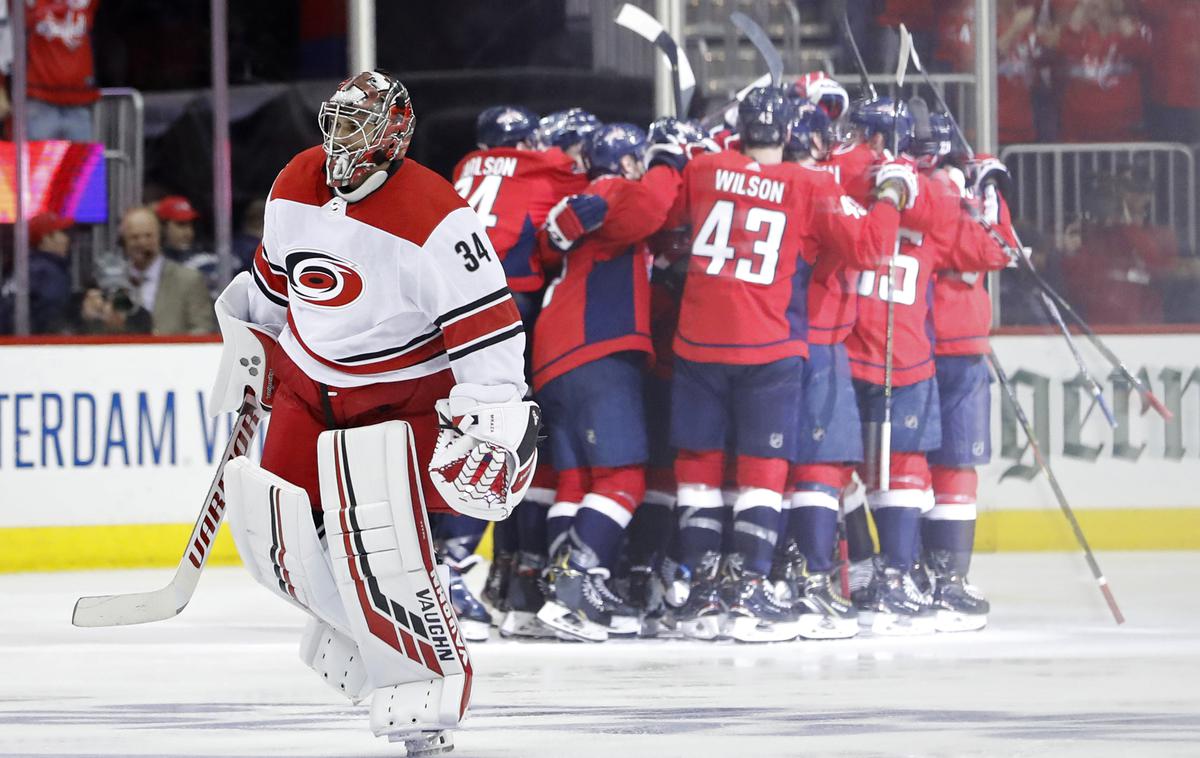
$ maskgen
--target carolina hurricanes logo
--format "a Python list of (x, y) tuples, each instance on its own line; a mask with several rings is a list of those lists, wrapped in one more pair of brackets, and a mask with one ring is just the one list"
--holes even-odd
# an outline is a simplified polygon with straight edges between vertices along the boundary
[(319, 307), (336, 308), (347, 306), (360, 297), (364, 288), (364, 282), (355, 265), (326, 253), (305, 251), (287, 254), (286, 259), (287, 276), (290, 290), (294, 295), (305, 302)]

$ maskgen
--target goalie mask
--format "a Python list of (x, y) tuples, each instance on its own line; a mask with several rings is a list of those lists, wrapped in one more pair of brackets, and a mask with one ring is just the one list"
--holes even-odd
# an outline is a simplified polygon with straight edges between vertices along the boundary
[(352, 188), (381, 166), (391, 161), (401, 160), (407, 151), (414, 129), (414, 116), (408, 92), (402, 83), (389, 74), (375, 70), (361, 73), (342, 82), (332, 96), (321, 105), (318, 118), (323, 137), (323, 146), (326, 156), (325, 171), (327, 184), (334, 188)]

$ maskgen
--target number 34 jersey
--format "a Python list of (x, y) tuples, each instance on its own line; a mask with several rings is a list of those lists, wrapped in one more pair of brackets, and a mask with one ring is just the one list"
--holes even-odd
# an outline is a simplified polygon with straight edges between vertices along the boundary
[(762, 165), (740, 152), (728, 151), (696, 157), (684, 168), (683, 186), (667, 226), (688, 222), (693, 230), (691, 254), (674, 344), (675, 354), (690, 361), (726, 364), (763, 364), (794, 356), (807, 356), (807, 288), (812, 265), (819, 257), (832, 256), (854, 270), (872, 266), (893, 243), (900, 216), (892, 205), (877, 202), (869, 212), (846, 195), (829, 172), (792, 163)]
[(931, 305), (933, 300), (933, 273), (941, 271), (983, 271), (1001, 268), (1008, 263), (1007, 255), (966, 212), (959, 189), (949, 181), (918, 174), (919, 192), (913, 207), (902, 214), (898, 251), (894, 259), (895, 287), (890, 286), (887, 264), (860, 272), (858, 283), (858, 314), (853, 330), (846, 342), (854, 378), (882, 385), (885, 381), (886, 336), (888, 301), (894, 301), (893, 386), (906, 386), (928, 379), (935, 374)]
[(255, 322), (280, 331), (280, 346), (311, 379), (339, 388), (413, 379), (451, 369), (457, 382), (488, 385), (511, 384), (523, 395), (523, 329), (499, 261), (477, 216), (442, 177), (407, 158), (382, 185), (354, 203), (333, 194), (325, 184), (323, 150), (319, 146), (300, 153), (278, 175), (266, 205), (263, 242), (256, 253), (252, 274), (257, 287), (251, 290), (250, 315)]

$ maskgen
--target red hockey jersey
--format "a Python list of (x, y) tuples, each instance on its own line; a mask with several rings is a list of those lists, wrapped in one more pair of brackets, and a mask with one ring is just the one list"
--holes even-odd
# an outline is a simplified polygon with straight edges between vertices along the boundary
[(832, 172), (847, 194), (861, 205), (867, 205), (871, 200), (874, 188), (874, 178), (872, 170), (880, 159), (868, 145), (856, 142), (840, 146), (834, 151), (825, 165)]
[(95, 85), (93, 54), (91, 34), (98, 3), (91, 0), (26, 0), (25, 24), (28, 43), (28, 58), (27, 91), (29, 97), (61, 106), (89, 105), (99, 99), (100, 95)]
[(792, 163), (761, 165), (742, 153), (727, 152), (695, 157), (683, 172), (683, 185), (668, 225), (687, 220), (693, 229), (691, 254), (674, 346), (677, 355), (691, 361), (730, 364), (762, 364), (794, 356), (807, 356), (807, 291), (809, 274), (818, 254), (836, 256), (856, 268), (866, 267), (880, 258), (874, 251), (890, 248), (900, 216), (890, 205), (880, 204), (868, 212), (844, 193), (829, 172)]
[(576, 171), (574, 160), (556, 147), (543, 152), (506, 147), (475, 150), (459, 161), (452, 175), (455, 188), (479, 216), (494, 247), (500, 256), (510, 289), (519, 292), (538, 291), (544, 283), (544, 274), (535, 252), (537, 232), (544, 222), (548, 211), (564, 196), (580, 192), (587, 184), (586, 176)]
[(934, 375), (933, 348), (933, 327), (931, 315), (933, 273), (943, 270), (980, 271), (1002, 268), (1008, 261), (1007, 255), (962, 208), (962, 199), (957, 189), (919, 175), (920, 191), (913, 208), (904, 212), (894, 264), (897, 285), (890, 286), (887, 264), (860, 273), (857, 322), (846, 342), (854, 378), (884, 385), (886, 346), (887, 302), (890, 298), (895, 304), (894, 313), (893, 386), (904, 386), (917, 383)]
[[(582, 238), (563, 258), (561, 271), (546, 290), (542, 310), (534, 329), (532, 361), (534, 390), (572, 369), (617, 352), (632, 351), (653, 354), (650, 326), (650, 255), (645, 240), (661, 228), (679, 185), (679, 174), (667, 167), (654, 167), (639, 182), (613, 176), (597, 177), (583, 192), (603, 197), (609, 206), (602, 226)], [(540, 245), (549, 247), (544, 231), (540, 236)]]
[[(935, 332), (935, 355), (981, 355), (989, 352), (988, 336), (991, 328), (992, 304), (986, 285), (986, 274), (982, 272), (966, 272), (946, 270), (935, 273), (933, 313)], [(1016, 244), (1008, 208), (999, 192), (989, 183), (982, 198), (970, 198), (978, 210), (1012, 245)], [(931, 178), (935, 181), (949, 181), (943, 176), (945, 171), (936, 171)]]

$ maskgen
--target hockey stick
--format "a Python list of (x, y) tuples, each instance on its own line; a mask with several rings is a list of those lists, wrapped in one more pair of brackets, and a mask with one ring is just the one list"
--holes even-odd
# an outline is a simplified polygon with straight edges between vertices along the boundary
[(729, 17), (732, 22), (751, 42), (766, 62), (772, 85), (777, 87), (782, 85), (783, 79), (783, 62), (779, 52), (766, 33), (758, 23), (744, 13), (735, 10)]
[(721, 124), (728, 109), (736, 106), (752, 89), (767, 86), (771, 83), (771, 74), (764, 74), (736, 92), (734, 98), (726, 102), (718, 109), (705, 116), (701, 120), (701, 126), (706, 130), (711, 130)]
[[(985, 219), (972, 208), (966, 205), (969, 214), (1018, 264), (1032, 279), (1038, 287), (1048, 306), (1055, 306), (1051, 312), (1059, 314), (1061, 328), (1073, 347), (1073, 339), (1066, 324), (1061, 321), (1061, 314), (1065, 313), (1079, 328), (1093, 346), (1121, 375), (1124, 380), (1138, 392), (1143, 401), (1143, 412), (1150, 406), (1166, 421), (1172, 420), (1173, 414), (1141, 379), (1131, 372), (1124, 362), (1111, 350), (1074, 309), (1045, 279), (1024, 254), (1015, 248)], [(1086, 368), (1080, 363), (1081, 371), (1086, 372)]]
[[(1065, 339), (1090, 393), (1111, 427), (1116, 429), (1117, 421), (1104, 396), (1102, 388), (1092, 375), (1081, 355), (1073, 336), (1063, 320), (1061, 312), (1045, 293), (1042, 293), (1041, 301), (1049, 317), (1057, 324)], [(952, 129), (963, 147), (970, 161), (974, 161), (975, 153), (965, 134), (952, 113), (938, 88), (934, 86), (931, 78), (922, 65), (917, 51), (914, 47), (911, 51), (911, 60), (917, 71), (921, 73), (926, 84), (933, 93), (939, 106), (950, 122)], [(983, 221), (982, 217), (972, 211), (971, 215), (978, 221)], [(1018, 256), (1027, 263), (1025, 256)], [(998, 233), (993, 229), (995, 239)]]
[(1045, 475), (1052, 489), (1062, 511), (1069, 523), (1079, 544), (1083, 550), (1089, 567), (1117, 624), (1123, 624), (1125, 619), (1106, 580), (1058, 481), (1041, 450), (1031, 424), (1018, 400), (1015, 390), (994, 352), (988, 352), (988, 358), (992, 368), (1028, 440), (1038, 466)]
[(637, 34), (655, 45), (667, 60), (671, 67), (674, 90), (675, 116), (679, 119), (686, 119), (691, 100), (695, 90), (696, 80), (685, 51), (670, 35), (658, 20), (643, 10), (627, 2), (620, 9), (615, 19), (615, 23)]
[[(898, 237), (888, 262), (887, 314), (885, 340), (884, 391), (884, 416), (880, 431), (879, 490), (886, 491), (890, 490), (890, 460), (892, 429), (894, 345), (895, 329), (895, 259), (899, 249)], [(900, 53), (895, 77), (898, 93), (902, 91), (911, 49), (911, 37), (902, 23), (899, 28), (900, 40)], [(892, 155), (897, 156), (899, 139), (897, 124), (901, 99), (898, 94), (893, 105)]]
[(843, 6), (841, 17), (843, 32), (850, 47), (858, 70), (862, 89), (864, 93), (869, 93), (871, 100), (878, 100), (878, 95), (876, 89), (870, 81), (866, 67), (852, 30), (845, 5)]
[(245, 454), (254, 436), (264, 412), (253, 390), (247, 387), (241, 408), (228, 443), (174, 577), (165, 587), (150, 592), (80, 597), (75, 606), (71, 622), (78, 627), (103, 627), (144, 623), (172, 618), (182, 612), (192, 598), (212, 545), (225, 514), (225, 501), (223, 475), (226, 464), (234, 458)]

